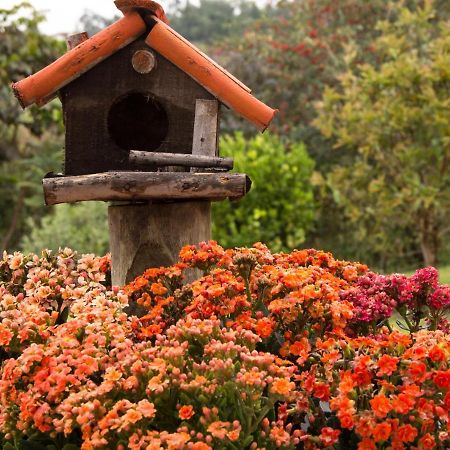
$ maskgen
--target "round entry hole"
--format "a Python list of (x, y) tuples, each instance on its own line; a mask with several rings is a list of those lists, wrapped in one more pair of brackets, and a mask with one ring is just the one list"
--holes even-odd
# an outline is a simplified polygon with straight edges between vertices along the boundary
[(108, 119), (108, 130), (111, 137), (114, 141), (121, 149), (128, 150), (155, 151), (160, 147), (168, 133), (168, 117), (162, 105), (149, 94), (137, 92), (133, 92), (117, 100), (112, 106), (109, 112)]

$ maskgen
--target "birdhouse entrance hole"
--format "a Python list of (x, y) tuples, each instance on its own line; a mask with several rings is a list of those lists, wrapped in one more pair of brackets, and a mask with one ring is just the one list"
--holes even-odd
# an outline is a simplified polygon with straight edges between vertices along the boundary
[(155, 151), (160, 147), (167, 135), (169, 126), (168, 117), (162, 105), (148, 93), (136, 92), (132, 92), (116, 100), (109, 111), (108, 120), (108, 130), (111, 137), (120, 149), (128, 150)]

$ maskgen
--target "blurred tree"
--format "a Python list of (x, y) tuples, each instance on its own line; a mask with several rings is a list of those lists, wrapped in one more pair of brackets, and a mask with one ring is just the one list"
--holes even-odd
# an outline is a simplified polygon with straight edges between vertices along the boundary
[(86, 31), (90, 37), (102, 30), (116, 21), (120, 18), (120, 15), (118, 14), (110, 18), (105, 17), (94, 12), (88, 9), (86, 9), (83, 14), (79, 20), (78, 28), (82, 31)]
[[(392, 233), (392, 229), (378, 230), (376, 243), (367, 241), (357, 222), (350, 221), (345, 214), (342, 203), (335, 203), (340, 194), (332, 190), (334, 186), (325, 182), (327, 173), (337, 165), (349, 165), (354, 157), (351, 149), (341, 148), (340, 152), (333, 152), (334, 139), (323, 135), (314, 123), (317, 114), (315, 106), (321, 99), (325, 88), (339, 85), (339, 75), (348, 68), (348, 63), (354, 69), (365, 63), (380, 65), (380, 56), (375, 50), (373, 42), (381, 34), (376, 25), (379, 20), (395, 21), (400, 4), (412, 9), (425, 0), (410, 0), (391, 2), (384, 0), (375, 0), (368, 2), (357, 0), (312, 0), (294, 1), (282, 0), (265, 9), (263, 16), (238, 35), (232, 36), (219, 46), (213, 56), (218, 59), (233, 73), (254, 89), (256, 95), (271, 105), (280, 109), (280, 113), (272, 129), (285, 137), (305, 143), (309, 153), (316, 163), (315, 188), (318, 207), (315, 225), (307, 237), (307, 244), (332, 251), (341, 258), (360, 259), (382, 269), (388, 269), (389, 262), (397, 267), (406, 261), (417, 265), (417, 253), (411, 233), (391, 235), (390, 240), (403, 241), (404, 252), (386, 245), (386, 234)], [(252, 132), (244, 121), (238, 120), (230, 114), (225, 114), (225, 127), (229, 130), (242, 129), (249, 137)], [(449, 17), (450, 7), (448, 0), (436, 0), (436, 10), (439, 18)], [(354, 53), (351, 61), (346, 61), (346, 56), (350, 51)]]
[(30, 219), (29, 222), (30, 233), (23, 237), (21, 247), (24, 252), (33, 252), (39, 254), (43, 248), (51, 249), (56, 251), (61, 247), (68, 247), (81, 253), (94, 253), (98, 255), (105, 255), (109, 250), (109, 240), (107, 224), (107, 204), (98, 202), (87, 202), (77, 205), (58, 205), (51, 208), (51, 213), (43, 218), (42, 221), (36, 222)]
[(248, 174), (254, 183), (249, 196), (237, 202), (222, 202), (213, 205), (213, 235), (223, 246), (246, 246), (258, 241), (264, 242), (275, 251), (292, 249), (301, 246), (305, 239), (305, 233), (311, 228), (314, 216), (314, 203), (312, 187), (310, 181), (314, 165), (302, 144), (285, 145), (277, 136), (266, 134), (247, 140), (240, 133), (224, 137), (221, 142), (221, 154), (234, 158), (236, 170)]
[(410, 231), (416, 240), (416, 248), (420, 250), (425, 264), (436, 266), (443, 239), (450, 234), (448, 219), (450, 215), (450, 117), (449, 112), (450, 84), (450, 20), (438, 8), (438, 2), (429, 0), (414, 8), (402, 5), (394, 21), (379, 23), (380, 36), (373, 44), (378, 63), (359, 65), (355, 71), (354, 60), (358, 52), (354, 46), (347, 48), (346, 59), (348, 70), (341, 78), (339, 87), (326, 89), (317, 124), (325, 136), (336, 138), (337, 146), (353, 150), (352, 162), (334, 169), (329, 178), (330, 183), (350, 220), (364, 230), (367, 240), (371, 243), (372, 236), (383, 235), (383, 244), (401, 251), (408, 239), (402, 242), (395, 238)]
[[(42, 200), (38, 208), (32, 199), (35, 188), (41, 184), (35, 178), (36, 170), (41, 173), (40, 177), (50, 170), (55, 169), (55, 148), (62, 148), (61, 136), (62, 128), (61, 111), (58, 104), (52, 103), (43, 108), (34, 107), (23, 112), (9, 87), (10, 83), (25, 77), (47, 65), (59, 56), (65, 49), (64, 44), (39, 32), (38, 27), (43, 18), (29, 3), (22, 3), (10, 9), (0, 9), (0, 207), (3, 212), (0, 216), (0, 250), (14, 248), (25, 228), (24, 219), (28, 216), (39, 216), (43, 213)], [(52, 144), (42, 145), (44, 141)]]
[(200, 44), (210, 44), (220, 39), (222, 39), (234, 33), (240, 33), (250, 23), (261, 15), (261, 11), (253, 0), (236, 0), (232, 1), (212, 0), (200, 0), (199, 3), (188, 1), (181, 5), (179, 1), (171, 6), (172, 12), (169, 17), (171, 26), (187, 39)]

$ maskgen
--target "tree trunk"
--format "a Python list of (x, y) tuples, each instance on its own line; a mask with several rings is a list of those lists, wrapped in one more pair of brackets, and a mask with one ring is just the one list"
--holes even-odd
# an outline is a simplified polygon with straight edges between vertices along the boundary
[(420, 236), (420, 243), (424, 264), (427, 266), (437, 266), (439, 262), (438, 258), (440, 247), (439, 227), (434, 219), (432, 211), (423, 211), (419, 218)]

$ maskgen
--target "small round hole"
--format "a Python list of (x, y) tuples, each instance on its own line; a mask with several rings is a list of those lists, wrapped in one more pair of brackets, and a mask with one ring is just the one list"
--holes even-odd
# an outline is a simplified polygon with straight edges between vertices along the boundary
[(128, 150), (154, 151), (160, 147), (168, 133), (168, 117), (162, 105), (149, 94), (134, 92), (118, 99), (112, 106), (109, 112), (108, 119), (108, 130), (111, 137), (114, 141), (121, 149)]

